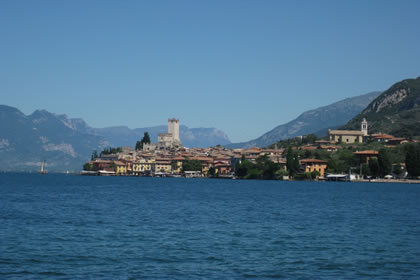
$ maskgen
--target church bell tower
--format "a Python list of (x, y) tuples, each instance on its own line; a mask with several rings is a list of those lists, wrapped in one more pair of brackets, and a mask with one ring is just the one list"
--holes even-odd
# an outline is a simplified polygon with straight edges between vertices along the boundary
[(362, 131), (364, 136), (367, 136), (368, 134), (368, 123), (366, 119), (364, 117), (361, 123), (361, 131)]

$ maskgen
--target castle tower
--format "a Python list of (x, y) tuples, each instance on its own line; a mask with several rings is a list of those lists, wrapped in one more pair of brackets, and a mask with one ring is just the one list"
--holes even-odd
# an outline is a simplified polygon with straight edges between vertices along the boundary
[(174, 118), (170, 119), (168, 119), (168, 133), (171, 133), (174, 141), (180, 142), (179, 133), (179, 120)]
[(361, 123), (361, 131), (362, 131), (364, 136), (367, 136), (368, 134), (368, 123), (366, 119), (364, 117)]

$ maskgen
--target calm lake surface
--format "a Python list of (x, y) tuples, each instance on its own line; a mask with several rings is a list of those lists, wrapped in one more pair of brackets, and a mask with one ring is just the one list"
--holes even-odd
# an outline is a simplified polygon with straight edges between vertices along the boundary
[(166, 178), (98, 177), (26, 174), (0, 174), (0, 279), (248, 279), (420, 279), (420, 185), (399, 184), (257, 181)]

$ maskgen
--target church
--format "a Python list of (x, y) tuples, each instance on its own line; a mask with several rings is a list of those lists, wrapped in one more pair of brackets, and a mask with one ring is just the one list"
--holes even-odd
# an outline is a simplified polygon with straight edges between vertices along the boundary
[(346, 143), (350, 144), (355, 143), (364, 143), (368, 135), (368, 123), (365, 118), (364, 118), (361, 123), (361, 129), (360, 131), (352, 130), (330, 130), (328, 131), (328, 135), (329, 141), (333, 142), (342, 143)]

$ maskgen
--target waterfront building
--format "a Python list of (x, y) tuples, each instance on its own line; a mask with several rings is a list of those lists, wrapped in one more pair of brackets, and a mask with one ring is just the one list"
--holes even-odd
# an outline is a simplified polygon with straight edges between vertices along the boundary
[(310, 173), (314, 171), (318, 171), (319, 172), (321, 177), (324, 177), (325, 173), (325, 171), (327, 168), (327, 161), (316, 159), (303, 159), (301, 160), (300, 161), (300, 165), (301, 169), (305, 172), (309, 172)]
[(142, 175), (149, 174), (152, 172), (152, 168), (155, 162), (154, 159), (148, 158), (139, 158), (139, 159), (133, 162), (133, 173), (137, 176)]
[(171, 160), (167, 158), (156, 158), (154, 166), (154, 172), (156, 173), (160, 172), (165, 173), (172, 173), (172, 167)]
[(127, 175), (127, 164), (125, 162), (119, 161), (114, 161), (113, 164), (114, 162), (115, 169), (115, 173), (118, 175)]

